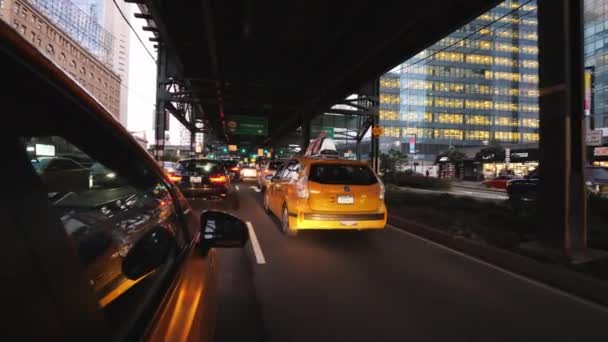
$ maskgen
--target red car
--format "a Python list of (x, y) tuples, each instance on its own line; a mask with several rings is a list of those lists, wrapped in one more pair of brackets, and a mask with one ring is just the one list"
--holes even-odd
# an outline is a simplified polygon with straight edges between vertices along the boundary
[(508, 181), (512, 180), (514, 177), (509, 175), (504, 175), (506, 176), (500, 176), (493, 179), (483, 181), (481, 184), (489, 188), (506, 189), (506, 185)]

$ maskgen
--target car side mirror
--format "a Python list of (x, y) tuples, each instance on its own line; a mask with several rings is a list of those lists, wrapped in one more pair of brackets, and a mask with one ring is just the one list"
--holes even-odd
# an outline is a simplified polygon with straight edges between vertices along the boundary
[(266, 175), (265, 178), (266, 180), (271, 181), (274, 179), (274, 175)]
[(122, 273), (129, 279), (134, 280), (138, 279), (163, 264), (167, 256), (173, 242), (173, 237), (165, 228), (160, 227), (148, 233), (138, 240), (125, 257), (122, 263)]
[(223, 212), (210, 210), (202, 212), (200, 217), (201, 227), (201, 244), (203, 248), (220, 247), (230, 248), (239, 247), (243, 247), (248, 240), (249, 236), (248, 232), (248, 228), (244, 221), (233, 215)]

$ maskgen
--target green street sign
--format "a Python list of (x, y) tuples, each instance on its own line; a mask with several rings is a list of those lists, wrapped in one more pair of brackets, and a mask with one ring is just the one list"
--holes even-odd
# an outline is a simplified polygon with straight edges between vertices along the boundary
[(316, 138), (320, 132), (325, 132), (325, 136), (329, 138), (334, 138), (334, 128), (332, 127), (316, 127), (314, 125), (311, 129), (312, 137), (314, 137)]
[(231, 115), (226, 117), (226, 129), (229, 134), (242, 135), (251, 135), (268, 136), (268, 120), (264, 117), (244, 116), (238, 115)]

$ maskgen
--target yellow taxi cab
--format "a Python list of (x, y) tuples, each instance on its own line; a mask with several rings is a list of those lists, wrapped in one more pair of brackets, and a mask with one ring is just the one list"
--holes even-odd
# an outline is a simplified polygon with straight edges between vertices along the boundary
[(264, 206), (266, 210), (280, 218), (283, 232), (288, 235), (294, 235), (300, 230), (376, 230), (385, 228), (387, 217), (387, 211), (384, 201), (384, 186), (380, 179), (365, 162), (342, 159), (336, 156), (319, 155), (301, 157), (290, 160), (280, 167), (270, 181), (264, 195)]

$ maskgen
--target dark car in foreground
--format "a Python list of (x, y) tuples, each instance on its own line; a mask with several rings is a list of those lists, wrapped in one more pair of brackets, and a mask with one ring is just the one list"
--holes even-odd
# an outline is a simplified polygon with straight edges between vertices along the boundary
[[(215, 247), (242, 247), (249, 237), (245, 223), (232, 215), (215, 211), (196, 213), (182, 194), (162, 169), (115, 118), (85, 90), (9, 26), (0, 20), (0, 60), (3, 80), (12, 86), (3, 91), (4, 109), (11, 114), (10, 129), (3, 133), (3, 164), (0, 170), (3, 180), (0, 213), (2, 220), (2, 286), (4, 315), (2, 329), (4, 340), (37, 341), (195, 341), (212, 341), (217, 300), (219, 262)], [(104, 182), (88, 183), (91, 170), (81, 165), (53, 169), (52, 164), (68, 158), (71, 154), (100, 164), (92, 170), (100, 177), (124, 180), (120, 185)], [(47, 163), (42, 155), (26, 147), (44, 143), (54, 158)], [(84, 175), (71, 177), (78, 182), (65, 183), (66, 168)], [(35, 101), (8, 101), (23, 98), (24, 94), (35, 94)], [(51, 199), (55, 191), (65, 191), (59, 199)]]
[[(539, 183), (540, 181), (539, 170), (538, 168), (522, 179), (514, 179), (507, 182), (506, 188), (509, 199), (513, 204), (521, 204), (527, 202), (534, 202), (538, 200), (539, 192)], [(585, 185), (589, 192), (599, 196), (608, 196), (608, 171), (606, 168), (591, 166), (587, 166), (584, 171), (585, 175)]]
[(186, 159), (178, 162), (173, 180), (187, 198), (199, 199), (211, 201), (221, 201), (228, 204), (234, 209), (238, 208), (238, 201), (228, 173), (220, 161), (207, 159)]

